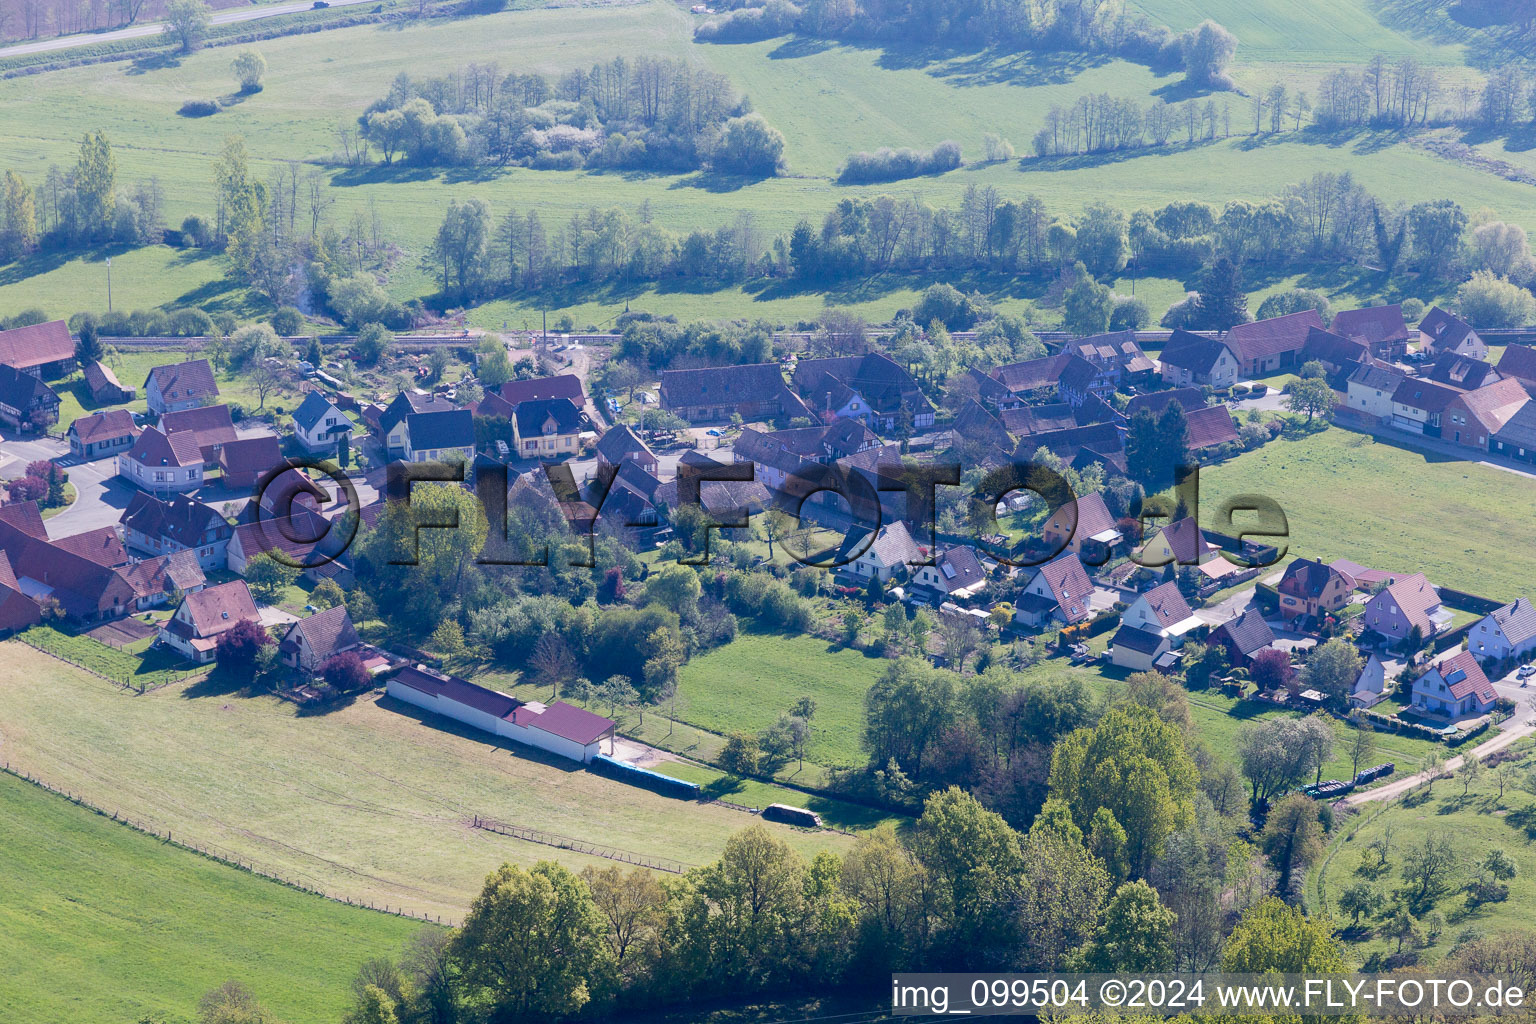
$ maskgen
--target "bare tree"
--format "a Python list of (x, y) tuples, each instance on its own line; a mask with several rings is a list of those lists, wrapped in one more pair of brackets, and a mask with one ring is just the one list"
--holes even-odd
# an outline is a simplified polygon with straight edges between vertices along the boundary
[(264, 357), (253, 364), (248, 375), (248, 379), (258, 395), (259, 403), (259, 409), (264, 409), (266, 399), (280, 387), (282, 382), (281, 377), (276, 369)]

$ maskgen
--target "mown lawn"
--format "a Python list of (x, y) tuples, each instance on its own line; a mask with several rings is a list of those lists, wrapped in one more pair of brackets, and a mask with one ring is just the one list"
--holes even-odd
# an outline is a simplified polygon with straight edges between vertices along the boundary
[(141, 1019), (190, 1020), (201, 995), (232, 978), (243, 982), (278, 1017), (294, 1024), (338, 1021), (350, 1003), (350, 982), (359, 965), (370, 957), (394, 955), (422, 923), (338, 904), (212, 861), (144, 835), (7, 774), (0, 774), (0, 833), (6, 837), (0, 863), (0, 946), (6, 950), (6, 969), (0, 973), (0, 1001), (7, 1024), (114, 1024)]
[(1210, 524), (1223, 499), (1241, 493), (1264, 493), (1280, 503), (1288, 519), (1291, 550), (1298, 555), (1329, 560), (1343, 557), (1373, 568), (1409, 573), (1421, 570), (1434, 582), (1503, 601), (1529, 594), (1536, 571), (1536, 480), (1471, 462), (1427, 455), (1337, 427), (1300, 440), (1280, 440), (1201, 472), (1202, 524)]
[(740, 779), (709, 767), (687, 762), (663, 761), (651, 766), (651, 770), (676, 778), (697, 783), (701, 786), (703, 796), (759, 809), (778, 803), (809, 809), (819, 814), (826, 825), (847, 830), (872, 828), (886, 821), (901, 823), (908, 819), (881, 811), (748, 779)]
[[(386, 698), (367, 696), (324, 714), (305, 713), (271, 697), (243, 697), (220, 679), (165, 688), (135, 697), (13, 641), (0, 660), (0, 720), (5, 723), (5, 759), (92, 801), (172, 830), (188, 839), (229, 849), (274, 873), (306, 881), (322, 891), (459, 919), (488, 873), (501, 863), (556, 859), (575, 868), (605, 860), (475, 830), (471, 820), (479, 815), (624, 850), (703, 865), (718, 856), (727, 837), (751, 822), (738, 811), (672, 799), (595, 775), (570, 762), (538, 761), (519, 748), (510, 748)], [(845, 837), (784, 829), (783, 836), (804, 853), (847, 847)]]
[[(1330, 912), (1359, 957), (1395, 951), (1398, 941), (1385, 935), (1381, 917), (1363, 919), (1358, 927), (1350, 927), (1350, 916), (1339, 909), (1339, 897), (1347, 887), (1364, 881), (1392, 904), (1394, 891), (1405, 886), (1401, 873), (1408, 849), (1432, 834), (1449, 838), (1456, 855), (1447, 893), (1417, 913), (1422, 928), (1434, 912), (1443, 915), (1446, 927), (1437, 939), (1419, 951), (1421, 962), (1431, 963), (1442, 958), (1461, 934), (1470, 930), (1493, 936), (1528, 930), (1536, 905), (1536, 889), (1529, 881), (1536, 872), (1536, 808), (1531, 795), (1515, 784), (1507, 785), (1501, 799), (1497, 782), (1486, 771), (1464, 797), (1461, 778), (1438, 781), (1425, 799), (1413, 795), (1385, 806), (1365, 804), (1359, 816), (1342, 820), (1340, 833), (1307, 881), (1310, 910)], [(1470, 879), (1477, 864), (1494, 849), (1501, 849), (1515, 861), (1519, 873), (1509, 884), (1509, 899), (1470, 909), (1460, 887)], [(1391, 833), (1387, 871), (1360, 871), (1367, 845)], [(1529, 740), (1518, 743), (1520, 774), (1528, 773), (1533, 765)]]
[(88, 636), (69, 634), (41, 624), (30, 629), (24, 634), (27, 642), (80, 666), (119, 682), (137, 687), (152, 688), (205, 672), (164, 649), (148, 650), (154, 638), (148, 637), (121, 648), (113, 648)]

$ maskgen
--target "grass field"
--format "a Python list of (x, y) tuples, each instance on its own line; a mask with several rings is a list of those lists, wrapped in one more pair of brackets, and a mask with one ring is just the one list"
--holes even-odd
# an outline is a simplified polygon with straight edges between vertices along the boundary
[(1471, 462), (1427, 455), (1335, 427), (1301, 440), (1279, 440), (1202, 472), (1202, 523), (1210, 523), (1223, 498), (1241, 493), (1265, 493), (1280, 503), (1288, 519), (1292, 552), (1326, 561), (1344, 557), (1373, 568), (1406, 572), (1423, 571), (1432, 581), (1504, 601), (1529, 594), (1536, 567), (1536, 480)]
[(47, 626), (36, 626), (26, 633), (27, 642), (113, 680), (137, 687), (151, 688), (182, 679), (199, 671), (191, 668), (187, 662), (162, 649), (145, 655), (154, 638), (149, 637), (117, 650), (88, 636), (68, 634)]
[[(302, 879), (321, 891), (458, 919), (488, 872), (500, 863), (557, 859), (574, 867), (613, 862), (476, 830), (469, 823), (477, 815), (641, 854), (701, 865), (717, 857), (727, 837), (755, 819), (722, 807), (681, 802), (593, 775), (570, 764), (539, 761), (438, 720), (424, 721), (405, 704), (369, 697), (327, 714), (303, 715), (276, 698), (243, 698), (212, 683), (173, 686), (134, 697), (18, 643), (10, 643), (0, 669), (0, 726), (6, 760), (103, 806), (155, 823), (189, 839), (233, 851), (275, 874)], [(848, 845), (842, 836), (783, 830), (784, 838), (805, 853)]]
[(245, 983), (268, 1008), (290, 1024), (329, 1024), (339, 1019), (350, 1002), (350, 979), (364, 959), (394, 953), (421, 924), (409, 920), (340, 905), (222, 865), (143, 835), (7, 774), (0, 774), (0, 832), (6, 837), (0, 863), (0, 947), (6, 948), (6, 969), (0, 973), (0, 1001), (7, 1024), (115, 1024), (142, 1019), (190, 1020), (199, 996), (233, 977)]
[[(0, 101), (11, 114), (0, 129), (4, 161), (38, 184), (50, 163), (72, 164), (81, 133), (106, 126), (115, 146), (120, 183), (158, 176), (165, 190), (167, 222), (212, 210), (211, 164), (228, 134), (243, 135), (262, 175), (284, 160), (325, 161), (338, 147), (334, 132), (382, 93), (400, 70), (420, 75), (519, 53), (521, 70), (557, 72), (618, 54), (684, 56), (723, 71), (785, 135), (789, 176), (754, 182), (721, 181), (705, 176), (472, 169), (444, 173), (412, 167), (328, 168), (331, 222), (342, 224), (373, 201), (402, 252), (389, 287), (402, 299), (432, 290), (417, 260), (450, 198), (485, 197), (495, 214), (537, 208), (551, 230), (588, 206), (634, 208), (649, 200), (655, 221), (675, 229), (719, 225), (750, 211), (764, 232), (784, 232), (803, 215), (815, 222), (841, 198), (888, 193), (954, 206), (968, 185), (996, 185), (1007, 198), (1037, 193), (1055, 214), (1074, 214), (1094, 195), (1111, 195), (1126, 208), (1200, 196), (1212, 202), (1261, 199), (1318, 170), (1347, 170), (1389, 202), (1447, 196), (1536, 230), (1536, 205), (1526, 187), (1430, 155), (1395, 137), (1337, 138), (1290, 133), (1088, 158), (971, 164), (947, 174), (876, 186), (840, 187), (831, 179), (849, 152), (886, 145), (926, 146), (954, 137), (976, 161), (983, 132), (997, 132), (1025, 152), (1048, 107), (1090, 92), (1150, 99), (1178, 80), (1127, 62), (1054, 56), (965, 54), (769, 41), (744, 45), (695, 45), (689, 16), (665, 0), (642, 3), (531, 10), (389, 27), (363, 26), (265, 41), (260, 47), (270, 65), (264, 90), (207, 119), (186, 119), (174, 113), (182, 101), (229, 93), (228, 51), (215, 48), (148, 70), (125, 64), (91, 65), (0, 82)], [(1241, 39), (1237, 77), (1283, 74), (1294, 83), (1322, 72), (1287, 63), (1320, 46), (1359, 61), (1370, 47), (1446, 66), (1460, 59), (1462, 47), (1433, 13), (1418, 27), (1403, 9), (1393, 9), (1390, 28), (1372, 16), (1372, 0), (1349, 0), (1348, 30), (1339, 33), (1340, 14), (1313, 0), (1275, 12), (1238, 4), (1200, 7), (1183, 0), (1148, 0), (1149, 13), (1176, 25), (1199, 15), (1232, 22)], [(609, 320), (627, 300), (684, 318), (762, 315), (786, 321), (812, 315), (825, 301), (848, 302), (882, 318), (910, 300), (911, 282), (876, 280), (850, 296), (611, 291), (555, 297), (582, 322)], [(123, 307), (196, 300), (239, 311), (250, 297), (225, 285), (217, 259), (158, 248), (125, 255), (121, 293), (114, 261), (114, 303)], [(0, 306), (40, 304), (56, 314), (105, 303), (100, 253), (57, 265), (29, 264), (0, 270)], [(475, 323), (489, 328), (538, 310), (502, 302), (477, 313)], [(1233, 95), (1233, 128), (1244, 130), (1248, 101)], [(1180, 297), (1177, 286), (1148, 293), (1156, 306)]]
[[(1339, 927), (1349, 926), (1350, 918), (1338, 910), (1338, 897), (1348, 886), (1364, 880), (1391, 901), (1392, 891), (1402, 886), (1401, 870), (1406, 850), (1427, 833), (1445, 833), (1457, 853), (1454, 885), (1466, 883), (1475, 864), (1496, 848), (1504, 849), (1519, 868), (1507, 900), (1469, 910), (1463, 894), (1453, 892), (1439, 899), (1432, 908), (1444, 916), (1447, 925), (1438, 939), (1420, 951), (1421, 962), (1438, 961), (1462, 933), (1470, 929), (1490, 936), (1526, 930), (1536, 909), (1536, 891), (1528, 881), (1536, 872), (1536, 810), (1530, 794), (1511, 784), (1500, 799), (1497, 783), (1485, 774), (1463, 798), (1463, 783), (1455, 778), (1438, 782), (1425, 800), (1412, 797), (1394, 802), (1385, 808), (1366, 804), (1360, 818), (1344, 819), (1342, 833), (1307, 881), (1311, 910), (1328, 909)], [(1373, 933), (1382, 924), (1378, 919), (1341, 933), (1362, 958), (1374, 952), (1392, 953), (1397, 941)], [(1388, 872), (1375, 879), (1358, 871), (1366, 846), (1392, 830)], [(1520, 771), (1530, 771), (1530, 741), (1522, 741)], [(1421, 926), (1432, 911), (1420, 913)]]

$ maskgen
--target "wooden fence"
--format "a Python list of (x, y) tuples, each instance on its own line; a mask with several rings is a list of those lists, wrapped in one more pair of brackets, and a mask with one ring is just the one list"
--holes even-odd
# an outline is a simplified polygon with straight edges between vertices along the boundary
[(478, 816), (474, 816), (471, 823), (474, 828), (543, 845), (676, 874), (683, 874), (690, 866), (681, 862), (665, 858), (650, 857), (615, 848), (596, 845), (560, 835)]
[(6, 773), (68, 800), (77, 805), (148, 836), (206, 858), (289, 887), (336, 902), (451, 927), (458, 927), (452, 919), (445, 921), (441, 916), (414, 912), (399, 906), (379, 905), (366, 901), (337, 896), (325, 891), (322, 884), (316, 880), (262, 866), (239, 854), (208, 843), (174, 837), (172, 831), (147, 822), (133, 819), (117, 811), (109, 811), (84, 799), (78, 794), (56, 786), (5, 763), (0, 769)]
[[(140, 695), (170, 685), (206, 675), (209, 669), (205, 667), (178, 672), (153, 684), (135, 683), (130, 674), (119, 677), (109, 675), (75, 660), (55, 650), (27, 638), (26, 633), (20, 633), (11, 638), (40, 652), (127, 690), (132, 691)], [(102, 642), (104, 646), (111, 646), (92, 637), (91, 642)]]

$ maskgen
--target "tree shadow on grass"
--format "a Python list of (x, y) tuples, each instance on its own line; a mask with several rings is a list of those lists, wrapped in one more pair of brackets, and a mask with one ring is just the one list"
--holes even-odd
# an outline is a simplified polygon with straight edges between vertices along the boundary
[(125, 74), (136, 76), (147, 74), (156, 71), (180, 68), (182, 62), (180, 53), (173, 51), (163, 51), (147, 54), (134, 60)]
[[(249, 697), (253, 695), (253, 674), (249, 668), (238, 668), (226, 665), (215, 664), (207, 676), (184, 688), (179, 695), (184, 699), (196, 699), (227, 696)], [(145, 662), (149, 660), (146, 655)]]
[(727, 174), (710, 171), (700, 171), (679, 177), (668, 187), (675, 190), (689, 188), (720, 194), (735, 192), (771, 179), (775, 175), (751, 175)]

